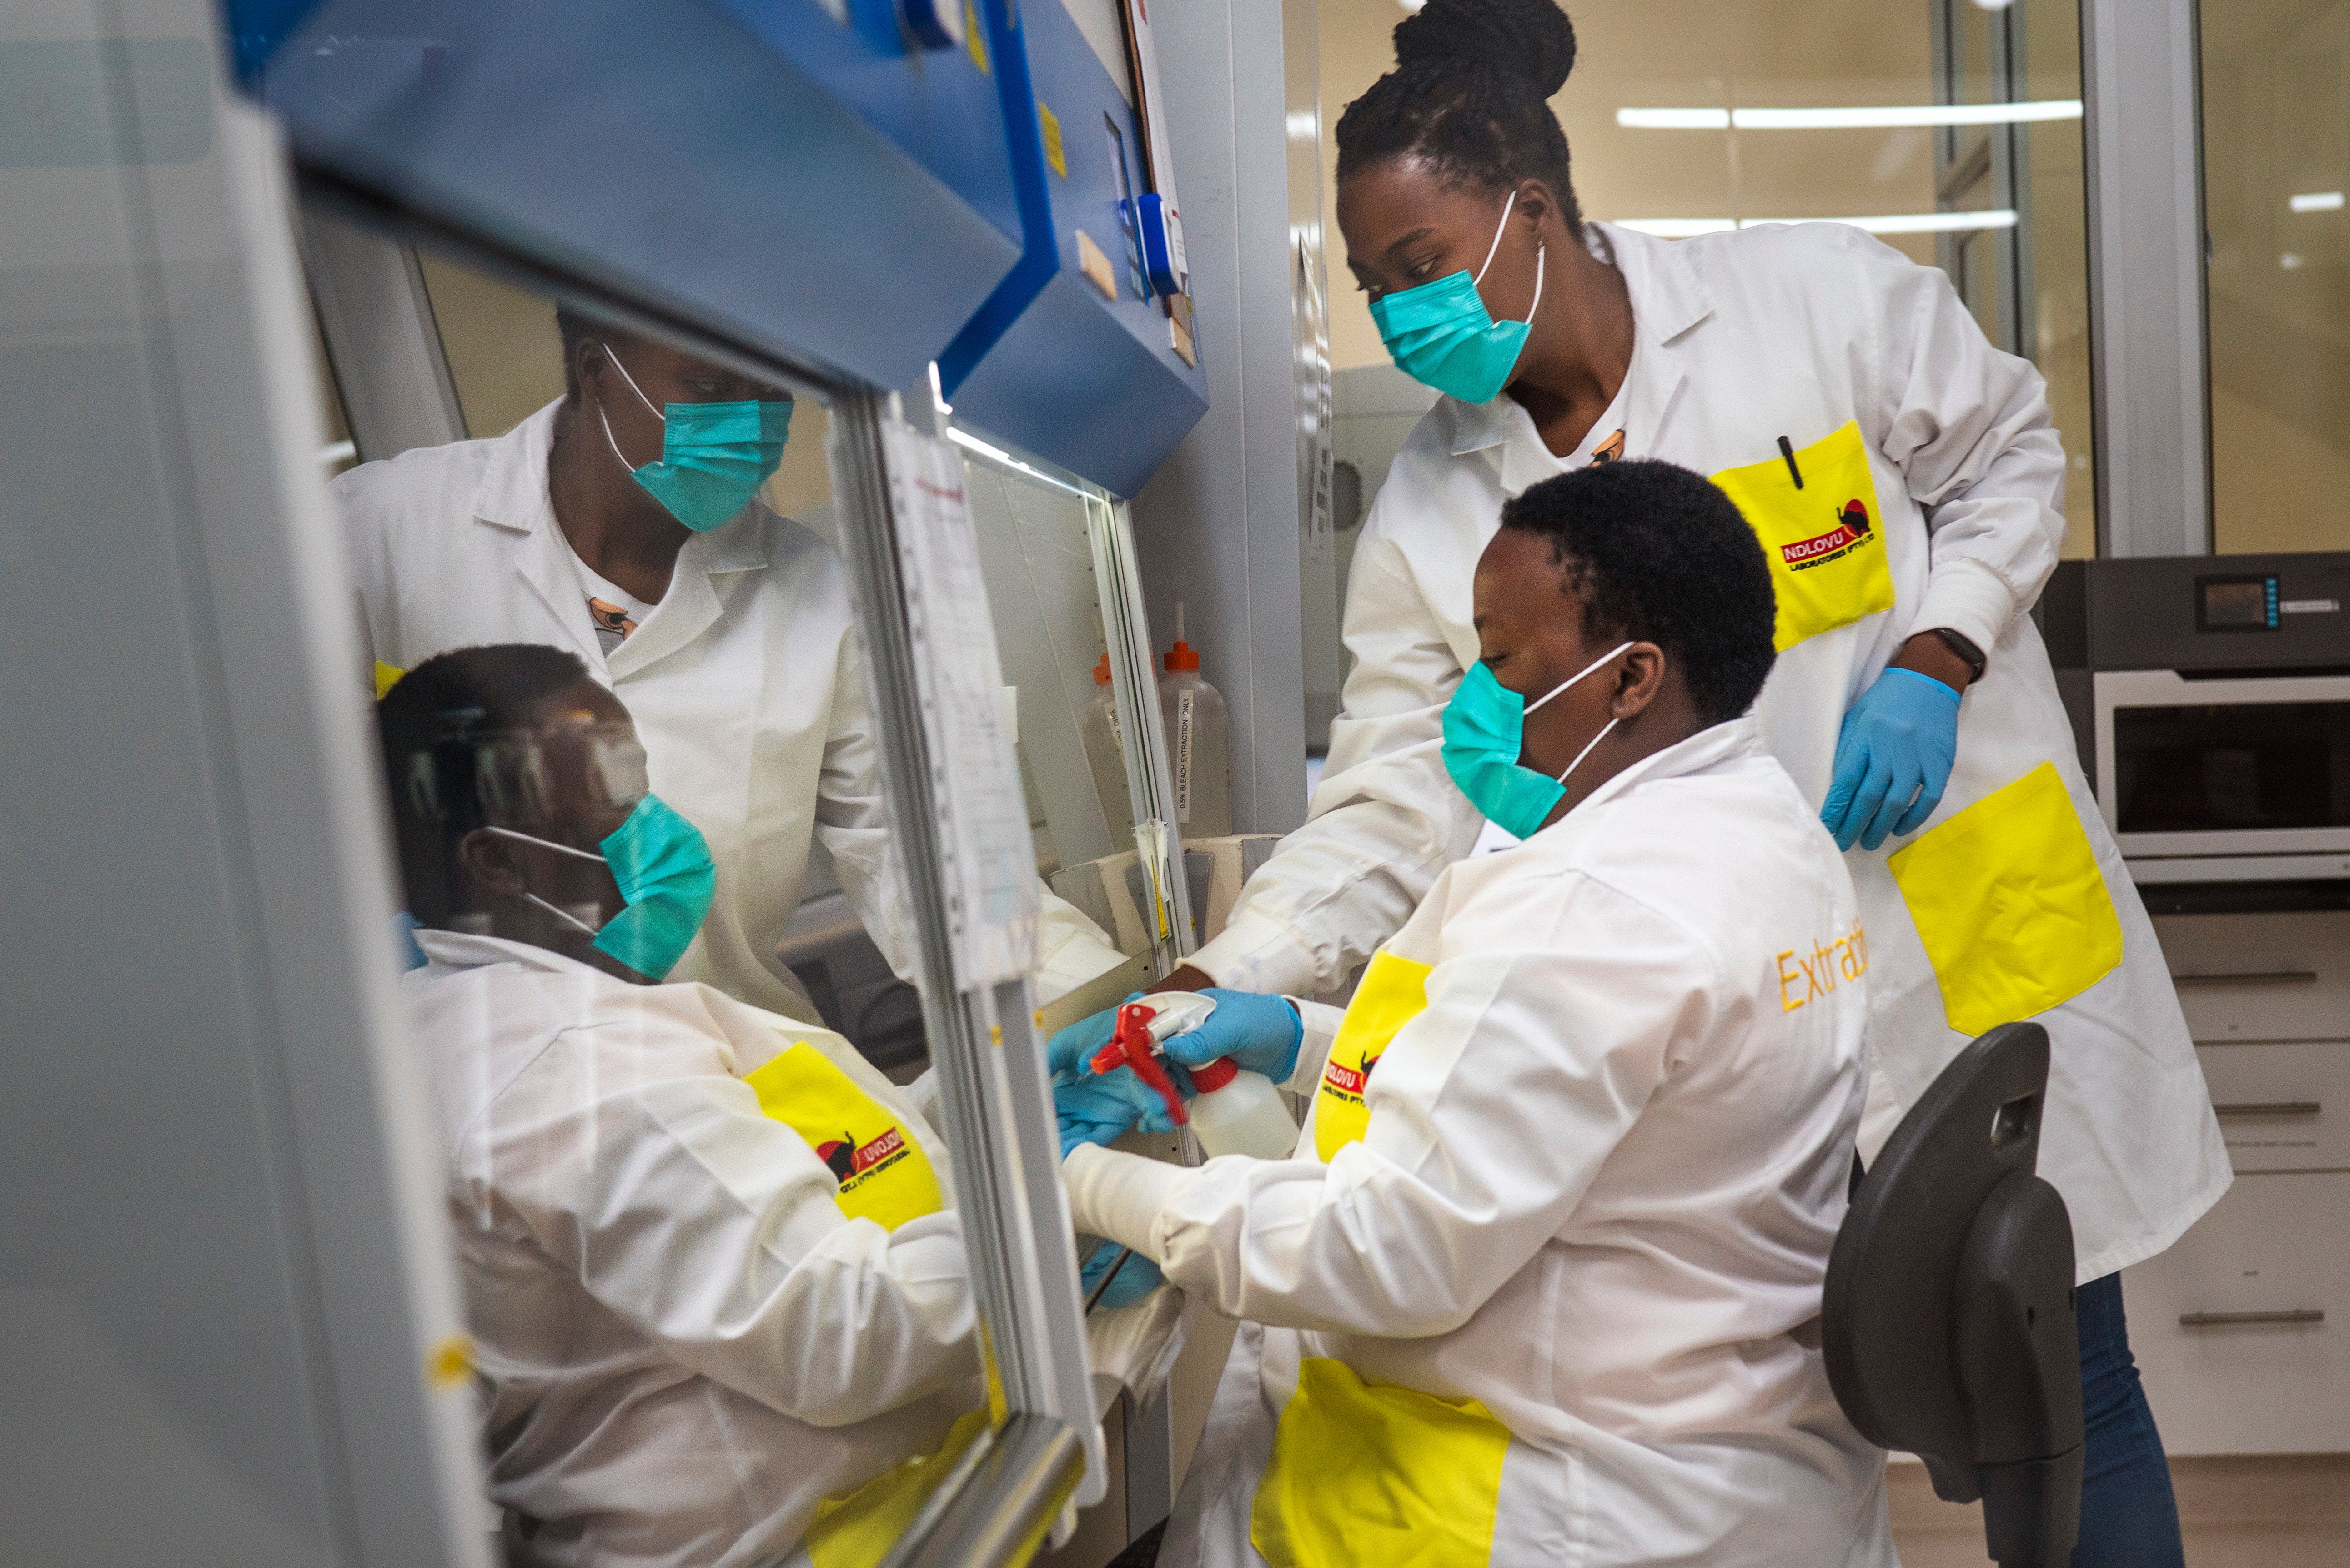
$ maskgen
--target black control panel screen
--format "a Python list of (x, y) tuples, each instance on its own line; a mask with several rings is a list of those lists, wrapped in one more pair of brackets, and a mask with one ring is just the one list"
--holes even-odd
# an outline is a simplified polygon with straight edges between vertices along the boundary
[(2196, 579), (2198, 629), (2204, 632), (2272, 631), (2279, 628), (2279, 580), (2275, 576), (2202, 576)]

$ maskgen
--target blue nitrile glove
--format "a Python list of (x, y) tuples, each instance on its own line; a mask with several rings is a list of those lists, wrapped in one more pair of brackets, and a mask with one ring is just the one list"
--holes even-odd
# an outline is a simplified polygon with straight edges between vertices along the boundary
[(1944, 793), (1954, 761), (1960, 694), (1938, 679), (1908, 670), (1890, 667), (1866, 690), (1846, 715), (1839, 732), (1831, 781), (1820, 815), (1840, 848), (1877, 849), (1887, 836), (1910, 834), (1932, 814)]
[(1124, 1002), (1087, 1016), (1057, 1031), (1047, 1043), (1047, 1064), (1055, 1083), (1089, 1072), (1092, 1056), (1109, 1044), (1115, 1033), (1118, 1007), (1139, 1000), (1145, 993), (1139, 991), (1128, 994)]
[(1200, 993), (1214, 1000), (1217, 1007), (1197, 1029), (1172, 1036), (1161, 1044), (1162, 1058), (1188, 1068), (1222, 1057), (1230, 1057), (1238, 1067), (1263, 1075), (1277, 1085), (1285, 1082), (1295, 1070), (1302, 1037), (1302, 1022), (1296, 1010), (1282, 996), (1211, 988)]
[[(1121, 1066), (1107, 1074), (1094, 1074), (1087, 1064), (1070, 1072), (1056, 1072), (1051, 1081), (1064, 1158), (1079, 1142), (1106, 1145), (1130, 1129), (1160, 1134), (1174, 1130), (1163, 1099), (1128, 1067)], [(1195, 1094), (1182, 1065), (1169, 1061), (1165, 1066), (1180, 1095), (1188, 1100)]]
[[(1165, 1282), (1159, 1266), (1139, 1252), (1130, 1255), (1097, 1305), (1097, 1310), (1113, 1310), (1135, 1303)], [(1096, 1285), (1125, 1249), (1114, 1241), (1081, 1235), (1077, 1239), (1080, 1248), (1094, 1242), (1093, 1251), (1085, 1257), (1080, 1269), (1081, 1300), (1090, 1297)]]

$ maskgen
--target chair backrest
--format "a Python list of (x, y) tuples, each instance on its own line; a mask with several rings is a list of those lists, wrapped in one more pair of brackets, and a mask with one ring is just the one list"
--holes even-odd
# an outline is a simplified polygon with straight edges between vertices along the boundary
[(1869, 1441), (1924, 1459), (1938, 1494), (1955, 1502), (1983, 1499), (1990, 1556), (2005, 1565), (2066, 1563), (2076, 1533), (2083, 1431), (2070, 1220), (2060, 1195), (2033, 1173), (2050, 1054), (2045, 1030), (2024, 1023), (2000, 1026), (1967, 1046), (1910, 1109), (1859, 1183), (1831, 1256), (1823, 1304), (1823, 1350), (1832, 1386), (1846, 1416)]

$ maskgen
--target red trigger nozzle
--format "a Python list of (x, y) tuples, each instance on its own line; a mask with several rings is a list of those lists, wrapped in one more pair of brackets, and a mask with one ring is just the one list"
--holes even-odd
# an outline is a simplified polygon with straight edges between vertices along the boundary
[(1091, 1069), (1097, 1074), (1108, 1073), (1123, 1065), (1130, 1068), (1165, 1101), (1171, 1121), (1180, 1126), (1188, 1123), (1188, 1111), (1179, 1092), (1155, 1054), (1149, 1026), (1154, 1010), (1131, 1002), (1118, 1008), (1117, 1026), (1110, 1043), (1091, 1058)]

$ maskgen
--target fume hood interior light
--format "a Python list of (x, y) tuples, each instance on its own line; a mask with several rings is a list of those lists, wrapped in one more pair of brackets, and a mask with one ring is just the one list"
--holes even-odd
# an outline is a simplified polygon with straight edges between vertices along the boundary
[(2297, 193), (2289, 197), (2289, 209), (2295, 213), (2304, 213), (2338, 211), (2344, 209), (2345, 202), (2345, 192), (2338, 191), (2317, 192)]
[(1768, 224), (1818, 222), (1846, 223), (1877, 234), (1953, 233), (2013, 228), (2020, 222), (2017, 212), (2010, 208), (1975, 211), (1868, 216), (1804, 218), (1675, 218), (1616, 221), (1622, 227), (1664, 238), (1680, 238)]
[(1770, 130), (1924, 128), (2028, 123), (2081, 119), (2085, 107), (2079, 99), (2005, 103), (1806, 108), (1621, 108), (1616, 112), (1617, 124), (1627, 129), (1695, 130)]

